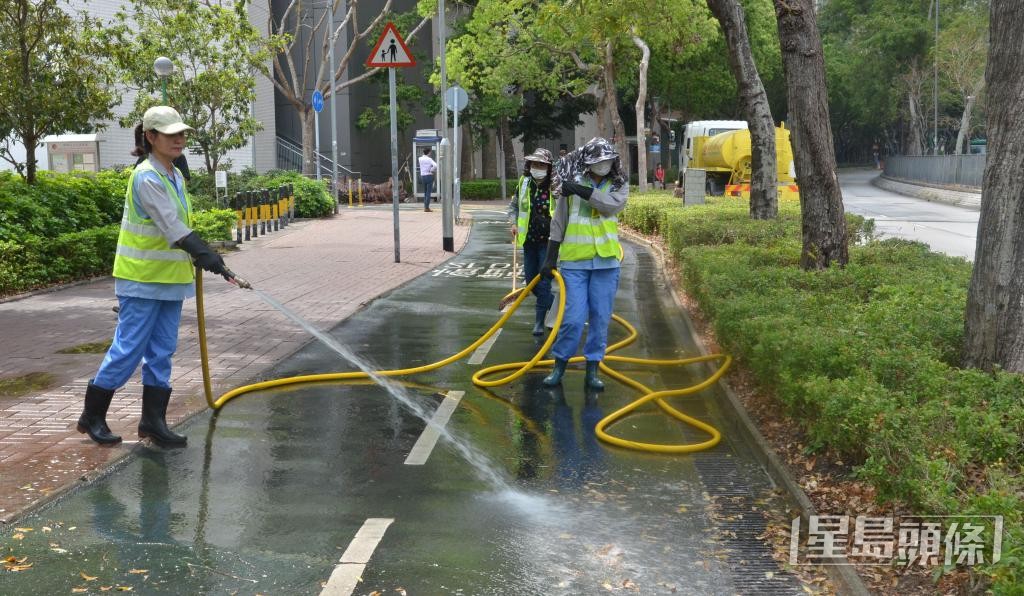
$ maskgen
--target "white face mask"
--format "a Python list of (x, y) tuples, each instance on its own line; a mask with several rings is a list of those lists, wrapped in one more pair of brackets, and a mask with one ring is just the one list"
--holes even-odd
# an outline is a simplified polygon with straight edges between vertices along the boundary
[(541, 181), (547, 177), (547, 168), (530, 168), (530, 172), (532, 177), (537, 181)]
[(612, 160), (606, 160), (591, 165), (590, 168), (591, 172), (598, 176), (602, 177), (607, 175), (611, 171), (612, 167)]

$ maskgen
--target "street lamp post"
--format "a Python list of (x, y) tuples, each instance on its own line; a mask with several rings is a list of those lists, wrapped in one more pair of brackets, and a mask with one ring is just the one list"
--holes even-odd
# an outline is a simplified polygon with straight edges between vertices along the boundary
[(173, 73), (174, 69), (173, 63), (169, 58), (161, 56), (156, 59), (153, 66), (155, 73), (161, 78), (163, 103), (166, 106), (168, 102), (167, 95), (167, 77)]

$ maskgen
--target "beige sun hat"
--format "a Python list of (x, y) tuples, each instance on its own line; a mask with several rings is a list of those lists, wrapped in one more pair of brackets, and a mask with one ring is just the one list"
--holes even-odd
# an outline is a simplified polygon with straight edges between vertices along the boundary
[(173, 108), (169, 106), (155, 106), (148, 109), (143, 116), (143, 129), (147, 131), (150, 130), (155, 130), (161, 133), (171, 135), (179, 133), (183, 131), (190, 131), (194, 129), (183, 122), (179, 113)]

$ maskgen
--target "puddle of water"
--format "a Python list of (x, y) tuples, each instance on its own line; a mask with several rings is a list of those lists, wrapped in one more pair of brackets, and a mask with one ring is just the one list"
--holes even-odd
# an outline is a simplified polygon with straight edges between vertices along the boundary
[(547, 509), (542, 498), (528, 495), (512, 487), (498, 471), (485, 455), (464, 441), (456, 437), (445, 427), (440, 426), (433, 422), (431, 413), (417, 403), (403, 386), (376, 372), (376, 366), (357, 355), (336, 339), (320, 330), (264, 292), (257, 290), (253, 291), (269, 305), (282, 313), (340, 356), (366, 374), (375, 382), (386, 390), (390, 396), (435, 430), (442, 437), (450, 443), (474, 469), (480, 478), (494, 487), (498, 494), (505, 495), (511, 504), (520, 504), (523, 512), (535, 513)]

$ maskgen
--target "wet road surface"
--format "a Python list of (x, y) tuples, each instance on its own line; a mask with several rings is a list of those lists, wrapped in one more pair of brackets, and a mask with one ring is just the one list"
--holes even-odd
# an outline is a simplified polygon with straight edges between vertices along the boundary
[[(561, 389), (544, 388), (540, 370), (492, 392), (472, 386), (470, 377), (481, 365), (462, 362), (405, 380), (410, 396), (429, 411), (451, 412), (445, 428), (484, 457), (500, 480), (483, 475), (442, 438), (432, 450), (421, 438), (427, 425), (373, 384), (320, 383), (246, 395), (229, 402), (218, 414), (201, 414), (179, 430), (189, 436), (189, 448), (175, 451), (139, 446), (136, 456), (102, 478), (19, 523), (2, 540), (4, 556), (26, 557), (32, 569), (0, 574), (0, 592), (15, 594), (70, 593), (74, 588), (131, 587), (137, 593), (338, 594), (405, 591), (409, 594), (592, 594), (609, 590), (648, 594), (803, 594), (799, 581), (778, 567), (760, 537), (767, 523), (761, 510), (785, 510), (746, 447), (729, 437), (715, 390), (671, 402), (723, 431), (723, 442), (708, 452), (685, 456), (645, 454), (605, 446), (592, 433), (595, 422), (638, 395), (609, 380), (602, 394), (584, 392), (582, 370), (570, 370)], [(467, 250), (434, 271), (377, 300), (330, 333), (383, 370), (430, 363), (462, 349), (498, 319), (497, 302), (510, 287), (511, 250), (503, 217), (479, 213)], [(640, 339), (620, 354), (664, 358), (696, 355), (650, 255), (628, 244), (615, 311), (640, 329)], [(652, 407), (612, 427), (613, 434), (646, 441), (674, 443), (703, 441), (704, 434), (676, 423)], [(530, 359), (540, 342), (531, 335), (533, 301), (530, 297), (488, 351), (481, 366)], [(351, 370), (335, 353), (315, 341), (267, 374), (266, 378)], [(681, 387), (703, 380), (709, 369), (636, 369), (628, 372), (652, 388)], [(293, 324), (277, 315), (267, 320), (267, 341), (273, 341), (275, 327)], [(623, 336), (613, 327), (609, 344)]]
[(870, 181), (879, 174), (874, 170), (846, 170), (839, 173), (845, 210), (875, 219), (876, 233), (880, 238), (895, 237), (924, 242), (934, 251), (973, 260), (980, 211), (901, 195), (872, 185)]

